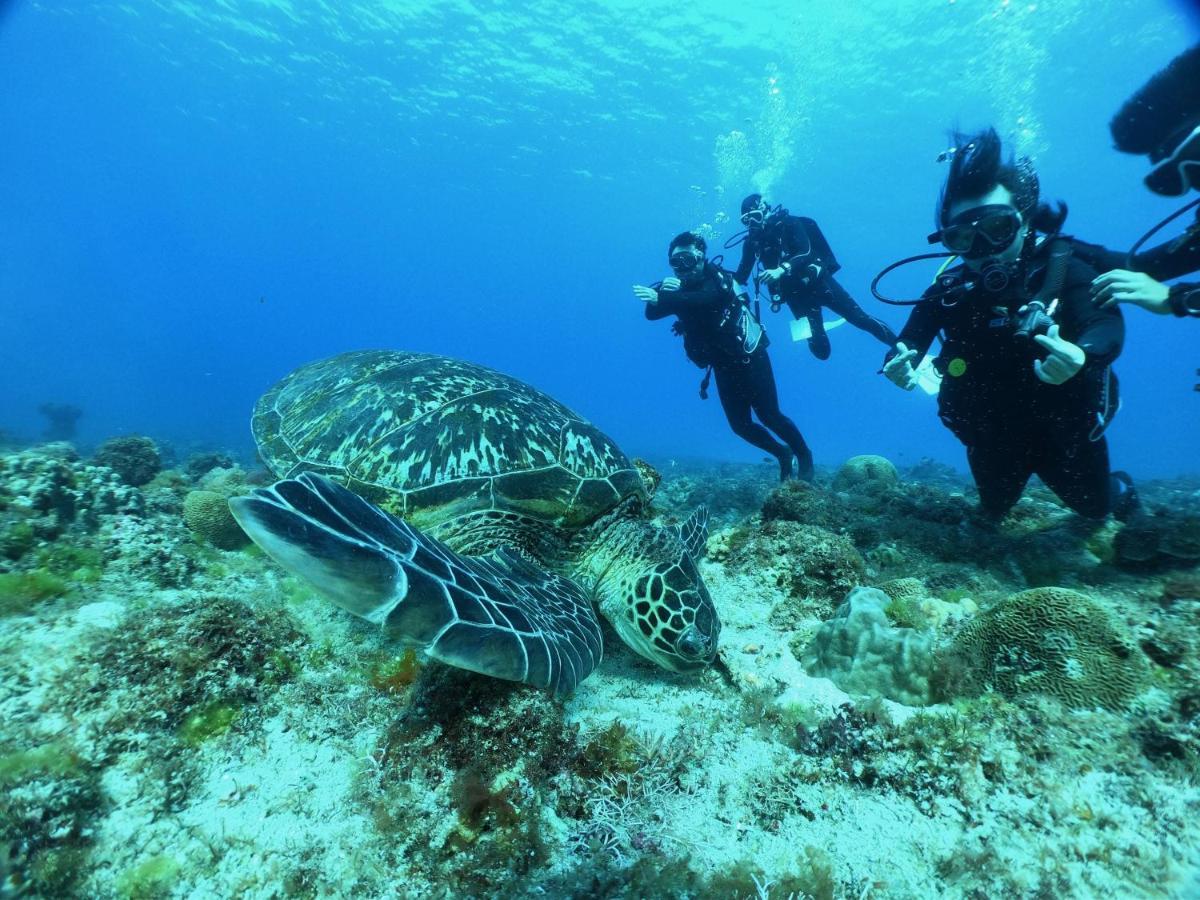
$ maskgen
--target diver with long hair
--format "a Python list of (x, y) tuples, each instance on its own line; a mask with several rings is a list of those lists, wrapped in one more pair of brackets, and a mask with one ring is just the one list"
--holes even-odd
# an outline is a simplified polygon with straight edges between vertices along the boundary
[(1124, 322), (1118, 309), (1096, 307), (1089, 292), (1097, 271), (1072, 256), (1069, 242), (1052, 236), (1039, 241), (1037, 223), (1046, 218), (1047, 208), (1039, 204), (1039, 181), (1029, 160), (1005, 156), (999, 136), (991, 128), (973, 135), (956, 134), (936, 215), (937, 230), (929, 237), (963, 261), (942, 274), (915, 305), (883, 370), (889, 380), (910, 391), (919, 378), (916, 367), (940, 334), (943, 345), (933, 365), (943, 377), (938, 397), (940, 418), (965, 447), (984, 513), (999, 519), (1018, 501), (1029, 478), (1036, 474), (1072, 511), (1098, 520), (1113, 511), (1120, 519), (1132, 513), (1137, 499), (1127, 475), (1111, 476), (1105, 432), (1117, 407), (1117, 385), (1111, 367), (1124, 345)]

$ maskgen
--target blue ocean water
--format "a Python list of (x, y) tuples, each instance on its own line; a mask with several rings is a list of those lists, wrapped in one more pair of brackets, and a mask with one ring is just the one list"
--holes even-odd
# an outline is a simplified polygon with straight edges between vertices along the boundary
[[(708, 228), (718, 243), (736, 231), (739, 198), (755, 189), (820, 223), (844, 266), (840, 280), (867, 309), (899, 328), (905, 311), (879, 307), (866, 290), (872, 275), (892, 259), (923, 251), (944, 169), (935, 162), (948, 128), (993, 125), (1036, 159), (1045, 195), (1071, 204), (1071, 232), (1122, 249), (1174, 207), (1141, 187), (1144, 162), (1112, 151), (1106, 123), (1125, 97), (1197, 37), (1196, 19), (1182, 5), (1161, 0), (1014, 2), (1007, 0), (821, 0), (764, 4), (616, 2), (291, 2), (287, 0), (14, 2), (0, 7), (0, 320), (3, 324), (0, 427), (33, 439), (44, 425), (37, 406), (49, 400), (81, 406), (79, 441), (87, 445), (119, 433), (142, 432), (183, 449), (211, 445), (253, 452), (247, 420), (256, 397), (299, 363), (351, 349), (386, 346), (462, 356), (529, 380), (592, 419), (633, 454), (755, 460), (759, 454), (729, 433), (716, 400), (697, 399), (699, 376), (664, 323), (647, 323), (629, 286), (664, 277), (666, 241), (683, 228)], [(851, 327), (833, 331), (834, 357), (823, 364), (789, 339), (784, 315), (767, 318), (784, 410), (796, 419), (821, 464), (878, 452), (904, 465), (928, 455), (961, 467), (962, 450), (940, 424), (928, 397), (902, 394), (877, 375), (883, 348)], [(1110, 433), (1114, 463), (1144, 478), (1193, 471), (1200, 438), (1200, 396), (1192, 391), (1200, 350), (1195, 324), (1131, 310), (1120, 372), (1126, 405)], [(914, 295), (930, 273), (911, 270), (891, 284)]]

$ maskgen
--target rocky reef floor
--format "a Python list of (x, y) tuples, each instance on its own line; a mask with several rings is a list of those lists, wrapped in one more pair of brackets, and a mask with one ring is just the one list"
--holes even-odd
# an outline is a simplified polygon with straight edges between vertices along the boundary
[(768, 466), (664, 462), (654, 513), (670, 523), (706, 502), (714, 518), (702, 571), (724, 623), (718, 664), (696, 676), (667, 674), (636, 657), (609, 631), (603, 665), (562, 704), (535, 690), (459, 672), (399, 650), (271, 564), (228, 525), (224, 500), (266, 477), (217, 454), (170, 470), (149, 462), (145, 445), (84, 461), (66, 444), (0, 452), (0, 897), (661, 897), (786, 898), (1198, 897), (1200, 837), (1200, 478), (1142, 484), (1143, 512), (1127, 524), (1082, 522), (1036, 485), (1000, 525), (979, 520), (968, 483), (932, 462), (899, 471), (880, 457), (858, 457), (810, 484), (772, 485)]

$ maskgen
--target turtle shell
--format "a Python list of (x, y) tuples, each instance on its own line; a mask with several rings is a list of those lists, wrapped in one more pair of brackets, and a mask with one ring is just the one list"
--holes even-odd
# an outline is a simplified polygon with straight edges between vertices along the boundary
[(611, 439), (569, 408), (523, 382), (488, 368), (443, 356), (395, 351), (357, 351), (307, 364), (285, 377), (258, 401), (251, 425), (262, 459), (277, 477), (289, 478), (308, 470), (325, 474), (417, 526), (437, 524), (461, 515), (490, 510), (517, 513), (550, 525), (577, 528), (591, 522), (629, 496), (645, 496), (640, 473)]

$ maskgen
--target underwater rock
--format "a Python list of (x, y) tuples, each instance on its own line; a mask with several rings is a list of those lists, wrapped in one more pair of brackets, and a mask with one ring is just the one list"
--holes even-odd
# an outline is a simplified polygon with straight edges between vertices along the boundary
[(93, 465), (108, 467), (116, 472), (126, 484), (136, 487), (142, 486), (150, 482), (163, 466), (159, 449), (153, 440), (144, 436), (135, 435), (109, 439), (100, 445), (93, 457)]
[(793, 478), (771, 491), (762, 504), (762, 518), (767, 521), (784, 520), (834, 529), (847, 518), (842, 503), (834, 496), (811, 483)]
[(1116, 564), (1131, 569), (1191, 565), (1200, 561), (1200, 515), (1161, 510), (1155, 514), (1136, 518), (1124, 526), (1114, 539), (1113, 550)]
[(108, 515), (140, 515), (144, 509), (144, 498), (140, 491), (125, 484), (109, 469), (80, 463), (70, 445), (54, 444), (0, 456), (0, 518), (27, 524), (37, 539), (55, 540), (74, 524), (91, 531), (96, 529)]
[(102, 815), (104, 800), (97, 773), (66, 743), (47, 743), (15, 749), (6, 745), (0, 753), (0, 846), (5, 847), (0, 863), (0, 896), (75, 897), (75, 888), (85, 872), (96, 820)]
[(730, 542), (728, 565), (733, 568), (747, 570), (781, 587), (793, 598), (818, 600), (818, 608), (830, 609), (825, 603), (845, 596), (850, 589), (861, 583), (865, 575), (865, 563), (849, 538), (819, 527), (781, 520), (766, 522), (757, 533), (747, 532), (737, 544)]
[(47, 419), (47, 425), (43, 432), (43, 438), (48, 441), (70, 441), (76, 436), (77, 424), (83, 413), (82, 409), (72, 404), (67, 403), (47, 402), (40, 405), (37, 411)]
[(1194, 571), (1180, 574), (1166, 579), (1162, 588), (1162, 598), (1164, 602), (1170, 603), (1182, 599), (1200, 601), (1200, 572)]
[(884, 491), (899, 484), (899, 475), (894, 465), (884, 457), (875, 455), (859, 455), (848, 459), (838, 470), (833, 480), (833, 489), (837, 491)]
[(184, 470), (189, 479), (194, 482), (198, 482), (201, 478), (213, 469), (221, 468), (230, 469), (235, 467), (235, 463), (232, 457), (225, 453), (213, 451), (195, 454), (189, 457), (185, 463)]
[(199, 568), (198, 555), (199, 549), (181, 520), (159, 519), (153, 522), (131, 517), (122, 517), (111, 522), (101, 533), (103, 553), (111, 572), (124, 574), (139, 581), (145, 581), (159, 588), (179, 588), (188, 585)]
[(884, 610), (892, 600), (884, 592), (873, 588), (859, 587), (852, 590), (833, 616), (823, 624), (801, 655), (801, 661), (810, 675), (828, 678), (848, 693), (871, 696), (882, 696), (910, 706), (921, 706), (931, 702), (931, 679), (934, 664), (933, 635), (909, 628), (897, 627), (890, 622)]
[(712, 524), (727, 523), (749, 515), (761, 507), (767, 494), (778, 485), (778, 468), (774, 462), (770, 467), (727, 463), (711, 465), (670, 460), (659, 468), (667, 474), (654, 497), (655, 505), (681, 518), (685, 518), (699, 505), (707, 506)]
[(1142, 689), (1149, 670), (1146, 658), (1132, 638), (1113, 618), (1107, 610), (1083, 594), (1065, 588), (1045, 587), (1018, 592), (980, 615), (961, 630), (943, 656), (948, 687), (973, 693), (991, 688), (1010, 698), (1033, 692), (1049, 693), (1069, 707), (1123, 709)]
[(210, 490), (195, 490), (188, 493), (184, 501), (183, 516), (186, 525), (193, 534), (221, 550), (236, 550), (248, 543), (249, 539), (231, 513), (226, 495)]

